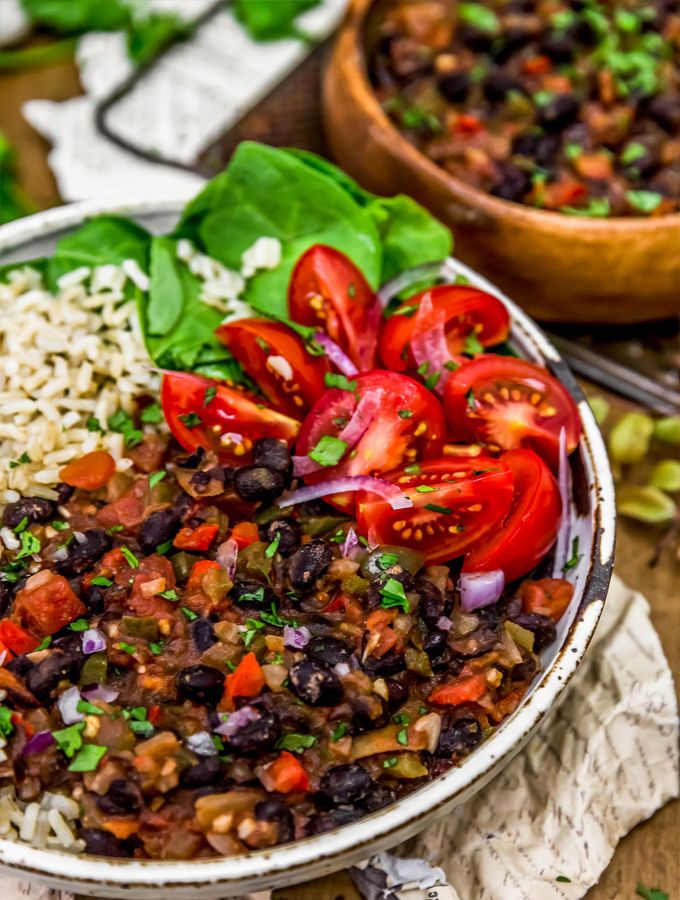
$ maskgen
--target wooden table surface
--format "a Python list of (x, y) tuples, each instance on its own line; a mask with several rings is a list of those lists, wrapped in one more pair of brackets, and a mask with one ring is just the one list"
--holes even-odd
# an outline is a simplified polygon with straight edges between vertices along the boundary
[[(0, 73), (0, 129), (17, 149), (20, 182), (27, 194), (41, 209), (61, 203), (54, 180), (47, 163), (48, 145), (21, 116), (21, 107), (26, 100), (37, 98), (62, 100), (80, 93), (77, 71), (71, 61), (44, 68), (12, 73)], [(588, 893), (588, 900), (623, 900), (634, 898), (637, 884), (662, 888), (674, 900), (680, 897), (680, 802), (675, 801), (661, 810), (622, 840), (599, 884)], [(680, 562), (668, 550), (657, 567), (650, 569), (648, 565), (655, 537), (655, 531), (623, 519), (619, 526), (615, 570), (626, 583), (644, 593), (652, 606), (652, 616), (677, 683), (680, 679)], [(275, 900), (360, 900), (347, 875), (341, 874), (305, 885), (275, 891)], [(598, 393), (611, 400), (613, 414), (631, 406), (599, 389)]]

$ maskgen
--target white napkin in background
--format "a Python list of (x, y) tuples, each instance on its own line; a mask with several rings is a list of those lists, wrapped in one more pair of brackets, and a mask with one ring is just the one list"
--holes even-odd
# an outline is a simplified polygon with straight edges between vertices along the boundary
[[(406, 868), (392, 854), (382, 854), (367, 862), (389, 874), (390, 897), (411, 900), (578, 900), (596, 883), (612, 857), (619, 839), (679, 793), (678, 714), (672, 675), (650, 618), (647, 600), (614, 577), (601, 619), (585, 659), (558, 708), (524, 750), (485, 789), (417, 837), (398, 848), (398, 856), (420, 861)], [(29, 886), (10, 878), (0, 877), (3, 900), (17, 900), (30, 894), (31, 900), (71, 900), (70, 895)], [(448, 880), (448, 886), (429, 890), (424, 886), (432, 883), (430, 865), (441, 867)], [(416, 879), (403, 890), (394, 887), (396, 877)], [(261, 891), (247, 900), (265, 900), (270, 894)], [(570, 882), (556, 881), (558, 876), (569, 878)], [(370, 899), (387, 895), (378, 891)]]

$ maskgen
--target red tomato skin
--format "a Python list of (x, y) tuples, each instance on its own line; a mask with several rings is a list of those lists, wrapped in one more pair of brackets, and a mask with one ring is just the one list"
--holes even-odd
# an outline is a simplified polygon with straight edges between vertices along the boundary
[(14, 658), (14, 655), (10, 649), (0, 640), (0, 670), (9, 662)]
[(432, 305), (433, 315), (444, 315), (448, 346), (453, 359), (459, 357), (464, 351), (466, 337), (474, 332), (482, 345), (488, 347), (506, 340), (509, 333), (509, 316), (503, 303), (495, 297), (475, 288), (461, 285), (442, 285), (422, 291), (410, 298), (383, 324), (379, 344), (380, 357), (386, 368), (401, 372), (416, 370), (417, 366), (411, 350), (411, 340), (420, 332), (427, 329), (431, 316), (421, 316), (418, 310), (411, 315), (399, 315), (399, 309), (405, 310), (414, 305), (420, 306), (424, 298), (429, 295)]
[(502, 569), (508, 582), (514, 580), (531, 571), (547, 554), (555, 542), (561, 521), (562, 503), (558, 485), (550, 469), (537, 454), (530, 450), (507, 451), (500, 459), (511, 469), (513, 480), (513, 496), (512, 505), (505, 520), (498, 529), (474, 546), (465, 557), (463, 571), (470, 572)]
[[(360, 492), (357, 498), (357, 522), (360, 533), (368, 536), (369, 544), (394, 544), (415, 549), (424, 555), (426, 564), (440, 564), (462, 555), (496, 528), (506, 515), (512, 500), (512, 478), (509, 468), (499, 459), (481, 456), (471, 459), (453, 459), (446, 457), (420, 462), (420, 474), (411, 476), (401, 469), (381, 476), (386, 480), (398, 484), (414, 504), (413, 508), (393, 510), (388, 502), (368, 493)], [(435, 487), (436, 491), (421, 493), (414, 489), (420, 484)], [(431, 504), (451, 510), (448, 514), (427, 509)], [(456, 530), (459, 524), (463, 525), (463, 531)], [(432, 533), (426, 529), (429, 523)]]
[(32, 635), (23, 628), (7, 619), (0, 620), (0, 643), (14, 654), (21, 656), (31, 652), (38, 646), (39, 641)]
[(11, 618), (36, 635), (46, 636), (54, 633), (86, 613), (86, 608), (73, 591), (65, 578), (48, 570), (43, 570), (30, 578), (23, 589), (17, 593)]
[[(324, 375), (331, 370), (327, 356), (313, 356), (306, 349), (303, 339), (285, 324), (260, 318), (247, 318), (221, 325), (216, 331), (216, 335), (227, 347), (249, 376), (254, 380), (276, 410), (290, 417), (298, 418), (308, 410), (325, 388)], [(289, 382), (284, 379), (267, 362), (269, 357), (283, 357), (292, 369), (293, 377)]]
[(219, 707), (231, 710), (234, 705), (233, 701), (237, 697), (250, 698), (258, 696), (261, 692), (265, 685), (264, 673), (254, 653), (249, 651), (243, 658), (234, 672), (228, 675), (225, 682), (225, 691)]
[(60, 471), (60, 479), (70, 486), (87, 490), (95, 490), (101, 488), (108, 482), (115, 472), (116, 464), (112, 456), (104, 450), (97, 450), (77, 459), (70, 463)]
[(255, 522), (240, 522), (235, 525), (231, 533), (231, 538), (235, 540), (240, 550), (259, 540), (259, 529)]
[(309, 790), (309, 779), (306, 771), (299, 760), (289, 751), (284, 751), (267, 767), (267, 777), (271, 781), (273, 790), (280, 793), (305, 792)]
[[(264, 406), (259, 399), (245, 392), (194, 374), (179, 372), (165, 372), (163, 379), (161, 395), (162, 406), (170, 431), (185, 450), (192, 453), (199, 447), (215, 452), (221, 462), (233, 465), (243, 465), (251, 460), (253, 443), (264, 437), (276, 437), (291, 446), (299, 429), (299, 422)], [(192, 427), (180, 417), (194, 414), (200, 417), (200, 422)], [(242, 442), (224, 441), (220, 438), (230, 433), (241, 435)], [(215, 396), (206, 404), (206, 390), (216, 390)]]
[(433, 690), (428, 698), (429, 702), (445, 705), (455, 706), (479, 700), (486, 692), (489, 687), (484, 673), (461, 678), (453, 683), (441, 685)]
[[(526, 360), (490, 354), (483, 354), (465, 363), (452, 373), (445, 386), (444, 405), (449, 425), (450, 438), (455, 441), (484, 443), (506, 451), (520, 448), (534, 449), (554, 470), (558, 465), (560, 432), (564, 427), (568, 453), (572, 452), (578, 444), (581, 432), (578, 409), (569, 392), (544, 368)], [(541, 397), (534, 406), (531, 401), (532, 396)], [(513, 389), (520, 395), (516, 400), (512, 395)], [(508, 392), (504, 399), (500, 392)]]
[(219, 524), (214, 524), (205, 523), (193, 528), (185, 527), (180, 530), (173, 540), (173, 546), (181, 549), (188, 550), (205, 551), (209, 549), (219, 530)]
[(529, 579), (521, 585), (520, 592), (523, 610), (528, 613), (537, 613), (551, 618), (557, 623), (568, 607), (574, 592), (574, 586), (565, 579), (557, 579), (547, 578), (535, 581)]
[(347, 256), (331, 247), (319, 244), (313, 246), (300, 257), (292, 274), (289, 289), (289, 311), (291, 319), (301, 324), (316, 327), (325, 332), (350, 358), (361, 372), (373, 369), (376, 363), (376, 349), (380, 310), (377, 298), (361, 272)]

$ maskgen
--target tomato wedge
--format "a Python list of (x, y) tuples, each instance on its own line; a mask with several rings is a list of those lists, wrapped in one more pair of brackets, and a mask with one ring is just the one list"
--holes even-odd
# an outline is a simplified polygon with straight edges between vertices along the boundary
[(472, 287), (457, 285), (442, 285), (422, 291), (405, 301), (383, 325), (379, 345), (380, 356), (385, 366), (395, 371), (414, 371), (425, 361), (430, 362), (430, 374), (442, 368), (447, 361), (461, 361), (463, 353), (473, 353), (478, 344), (482, 347), (492, 346), (507, 339), (510, 325), (507, 311), (503, 303), (494, 296)]
[(331, 369), (326, 355), (313, 356), (306, 347), (303, 339), (285, 324), (260, 318), (246, 318), (222, 325), (216, 330), (216, 334), (262, 391), (276, 410), (292, 417), (298, 417), (308, 410), (325, 388), (323, 375)]
[[(349, 390), (334, 388), (325, 392), (303, 422), (297, 445), (297, 469), (309, 484), (354, 475), (377, 475), (423, 458), (441, 453), (445, 427), (441, 405), (433, 394), (408, 376), (381, 370), (360, 374), (347, 383)], [(354, 504), (354, 494), (338, 494), (329, 500), (342, 510), (351, 510)]]
[(503, 569), (507, 581), (512, 581), (531, 571), (548, 552), (554, 543), (560, 526), (562, 506), (558, 485), (549, 468), (537, 454), (530, 450), (515, 450), (502, 454), (501, 461), (511, 469), (513, 480), (513, 492), (512, 505), (501, 527), (474, 546), (466, 556), (462, 570), (471, 572)]
[(163, 378), (161, 400), (164, 414), (171, 432), (184, 449), (192, 453), (199, 447), (214, 451), (222, 462), (229, 464), (243, 464), (250, 459), (254, 442), (265, 437), (274, 437), (292, 444), (299, 430), (299, 422), (265, 406), (259, 399), (248, 393), (191, 373), (166, 372)]
[(329, 246), (318, 244), (307, 250), (299, 260), (293, 272), (289, 287), (289, 313), (294, 322), (320, 328), (337, 344), (362, 372), (375, 367), (380, 308), (378, 300), (361, 272), (347, 256)]
[(444, 397), (446, 412), (450, 427), (450, 436), (454, 441), (485, 443), (495, 449), (510, 450), (522, 447), (535, 450), (553, 469), (558, 465), (560, 430), (565, 429), (567, 452), (573, 451), (578, 443), (581, 431), (577, 407), (568, 391), (542, 367), (525, 360), (491, 354), (485, 354), (465, 363), (451, 375), (446, 385)]
[(452, 459), (448, 457), (426, 460), (421, 463), (383, 475), (384, 479), (398, 484), (414, 504), (412, 508), (393, 510), (388, 502), (368, 493), (360, 493), (357, 499), (357, 524), (372, 545), (391, 544), (416, 549), (425, 556), (425, 562), (429, 564), (442, 563), (464, 554), (502, 522), (511, 506), (513, 489), (511, 469), (500, 459), (481, 456), (473, 459)]

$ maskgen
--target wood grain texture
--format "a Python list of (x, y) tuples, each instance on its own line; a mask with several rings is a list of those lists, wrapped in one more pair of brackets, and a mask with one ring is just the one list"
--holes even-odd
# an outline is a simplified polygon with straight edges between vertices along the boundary
[[(28, 99), (39, 97), (60, 100), (81, 93), (76, 70), (72, 63), (62, 63), (45, 69), (0, 75), (0, 129), (5, 132), (18, 151), (22, 187), (41, 208), (59, 203), (56, 186), (46, 162), (48, 146), (21, 117), (21, 105)], [(680, 802), (668, 805), (645, 823), (639, 826), (621, 842), (599, 884), (588, 893), (588, 900), (634, 900), (637, 883), (664, 888), (673, 900), (680, 897), (680, 857), (677, 852), (680, 841)], [(619, 528), (616, 559), (616, 571), (626, 583), (644, 593), (652, 608), (652, 619), (658, 631), (677, 684), (680, 677), (680, 563), (667, 551), (657, 568), (649, 569), (647, 563), (652, 553), (652, 534), (649, 529), (622, 519)], [(273, 900), (361, 900), (345, 872), (309, 883), (275, 891)], [(597, 390), (611, 401), (614, 414), (631, 407), (602, 391)]]

